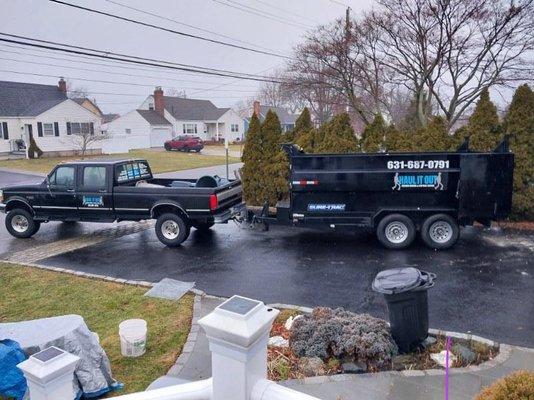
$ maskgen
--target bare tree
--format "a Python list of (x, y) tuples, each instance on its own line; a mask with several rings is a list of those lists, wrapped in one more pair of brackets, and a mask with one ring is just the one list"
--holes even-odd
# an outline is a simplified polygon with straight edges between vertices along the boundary
[(67, 96), (72, 99), (73, 98), (88, 98), (90, 94), (88, 89), (86, 87), (82, 86), (74, 86), (74, 85), (71, 80), (67, 80), (66, 84), (67, 92)]
[(433, 103), (437, 105), (447, 120), (449, 127), (453, 126), (484, 89), (494, 85), (505, 85), (517, 80), (525, 79), (525, 73), (532, 73), (529, 63), (523, 56), (533, 48), (533, 0), (379, 0), (381, 9), (371, 14), (368, 19), (378, 30), (377, 51), (383, 55), (381, 63), (396, 74), (396, 80), (414, 93), (417, 103), (418, 115), (421, 125), (425, 126), (431, 115)]
[(110, 137), (107, 133), (97, 132), (94, 131), (94, 127), (92, 123), (82, 123), (75, 125), (71, 124), (71, 133), (68, 137), (69, 142), (79, 151), (82, 157), (85, 156), (87, 151), (93, 144), (109, 139)]
[(187, 94), (185, 90), (184, 89), (170, 88), (165, 88), (165, 95), (167, 96), (183, 98), (187, 98)]

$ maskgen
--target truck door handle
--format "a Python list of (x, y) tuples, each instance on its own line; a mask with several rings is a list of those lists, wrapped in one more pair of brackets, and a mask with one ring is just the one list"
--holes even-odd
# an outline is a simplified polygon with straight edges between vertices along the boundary
[(72, 193), (76, 192), (75, 191), (75, 189), (67, 189), (67, 192)]
[(107, 190), (105, 189), (101, 189), (100, 188), (99, 193), (107, 193)]

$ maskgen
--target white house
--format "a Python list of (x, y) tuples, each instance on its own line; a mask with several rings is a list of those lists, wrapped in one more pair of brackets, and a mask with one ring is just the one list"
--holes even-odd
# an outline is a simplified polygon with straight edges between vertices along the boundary
[[(218, 108), (211, 101), (165, 96), (161, 88), (157, 87), (152, 95), (148, 96), (138, 109), (128, 113), (107, 124), (107, 133), (113, 138), (109, 143), (108, 147), (104, 146), (104, 151), (111, 151), (111, 146), (121, 147), (121, 151), (125, 151), (126, 146), (130, 149), (152, 147), (162, 147), (165, 141), (182, 134), (194, 135), (206, 140), (222, 141), (227, 137), (230, 142), (242, 140), (244, 136), (244, 121), (236, 112), (229, 108)], [(114, 140), (117, 136), (122, 139), (120, 141)]]
[[(7, 154), (22, 150), (29, 145), (30, 137), (34, 139), (41, 150), (48, 156), (74, 154), (78, 149), (74, 138), (77, 133), (84, 132), (91, 134), (100, 134), (100, 124), (101, 118), (74, 101), (67, 98), (65, 81), (61, 78), (57, 86), (14, 82), (0, 81), (0, 154)], [(100, 153), (102, 145), (98, 141), (90, 146), (89, 153)]]

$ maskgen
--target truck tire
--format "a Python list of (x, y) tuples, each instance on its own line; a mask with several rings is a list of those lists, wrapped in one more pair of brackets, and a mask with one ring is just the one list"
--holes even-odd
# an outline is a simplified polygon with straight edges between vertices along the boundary
[(195, 221), (190, 224), (193, 226), (193, 227), (202, 232), (206, 232), (210, 230), (210, 228), (214, 226), (214, 222), (213, 221), (207, 222)]
[(10, 211), (7, 215), (5, 219), (5, 224), (8, 231), (11, 235), (17, 238), (28, 238), (32, 236), (39, 230), (40, 226), (40, 222), (34, 220), (31, 214), (27, 211), (23, 209), (15, 209)]
[(416, 232), (415, 226), (412, 220), (407, 216), (400, 214), (391, 214), (384, 217), (378, 224), (376, 233), (379, 240), (386, 248), (393, 249), (403, 249), (409, 246), (415, 238)]
[(436, 249), (446, 249), (451, 247), (455, 244), (459, 237), (459, 227), (456, 221), (450, 216), (446, 214), (436, 214), (427, 218), (423, 223), (421, 229), (421, 236), (423, 241), (429, 248)]
[(190, 227), (183, 217), (174, 213), (165, 213), (158, 217), (156, 223), (155, 228), (156, 234), (161, 243), (162, 243), (169, 247), (174, 247), (178, 246), (186, 240), (190, 233)]

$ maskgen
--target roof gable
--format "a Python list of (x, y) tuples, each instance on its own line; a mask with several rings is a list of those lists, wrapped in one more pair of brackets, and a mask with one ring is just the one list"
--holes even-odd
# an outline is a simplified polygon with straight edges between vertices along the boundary
[(171, 123), (165, 118), (159, 114), (154, 110), (135, 110), (151, 125), (171, 125)]
[(38, 115), (68, 99), (66, 94), (60, 91), (57, 86), (5, 81), (0, 81), (0, 116), (9, 117), (27, 116), (29, 117)]

